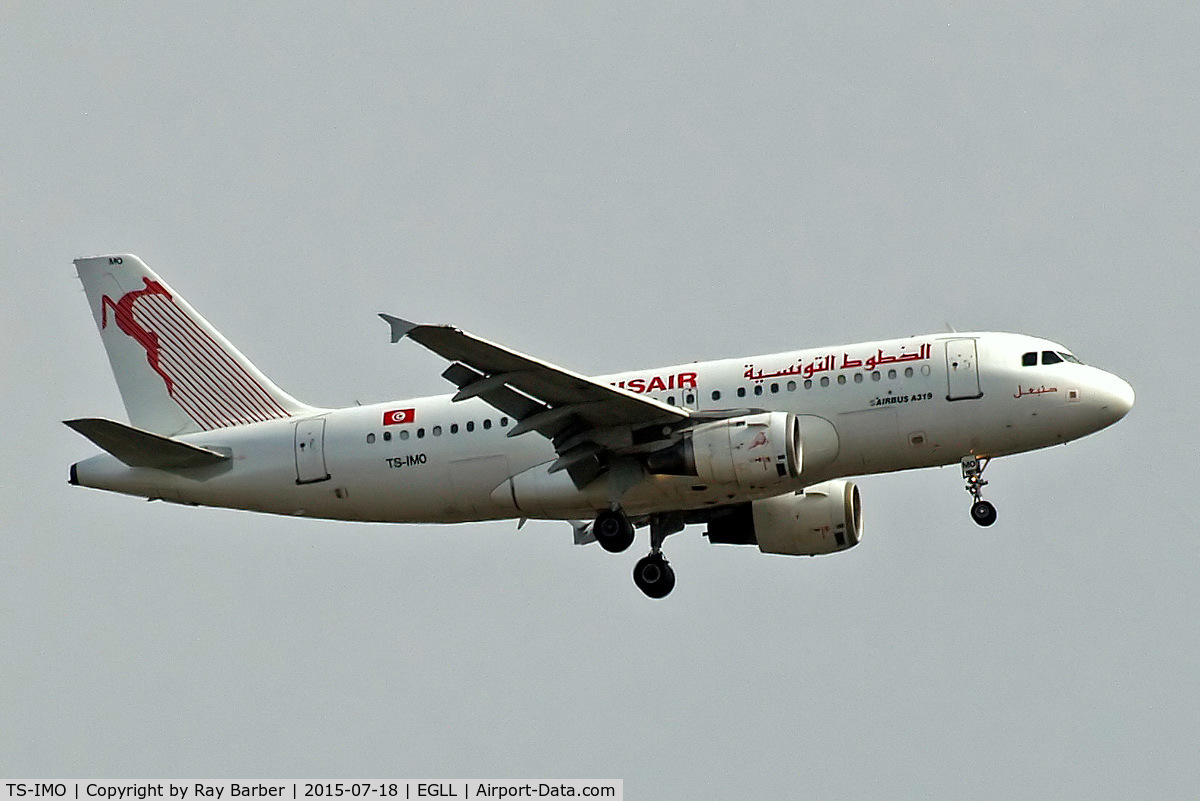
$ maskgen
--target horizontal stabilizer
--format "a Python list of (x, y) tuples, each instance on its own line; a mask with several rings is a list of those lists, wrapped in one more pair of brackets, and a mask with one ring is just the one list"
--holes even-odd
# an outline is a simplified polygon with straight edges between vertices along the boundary
[(144, 467), (162, 469), (200, 467), (214, 464), (227, 460), (231, 456), (212, 450), (196, 446), (106, 419), (96, 418), (65, 420), (64, 424), (81, 434), (130, 467)]

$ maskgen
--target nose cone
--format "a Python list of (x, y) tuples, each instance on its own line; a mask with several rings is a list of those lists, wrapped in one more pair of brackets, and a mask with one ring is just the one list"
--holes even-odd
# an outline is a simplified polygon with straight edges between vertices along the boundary
[(1135, 399), (1135, 394), (1131, 385), (1122, 379), (1118, 379), (1121, 385), (1121, 389), (1116, 403), (1119, 410), (1120, 417), (1124, 417), (1133, 407)]
[(1100, 389), (1101, 403), (1100, 408), (1106, 419), (1105, 425), (1110, 425), (1120, 420), (1130, 411), (1134, 404), (1135, 396), (1134, 390), (1130, 384), (1116, 375), (1106, 373)]

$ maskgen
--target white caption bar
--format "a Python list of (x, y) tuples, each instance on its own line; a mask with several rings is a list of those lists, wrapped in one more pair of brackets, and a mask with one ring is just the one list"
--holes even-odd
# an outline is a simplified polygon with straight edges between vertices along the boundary
[(571, 798), (623, 801), (623, 780), (488, 780), (421, 780), (327, 781), (314, 780), (190, 781), (177, 780), (115, 781), (70, 780), (57, 782), (0, 780), (0, 798), (19, 799), (51, 799), (121, 801), (143, 801), (147, 799), (174, 799), (178, 801), (229, 801), (233, 799), (289, 799), (293, 801), (316, 799), (380, 799), (395, 801), (413, 799), (489, 799), (496, 801), (511, 799)]

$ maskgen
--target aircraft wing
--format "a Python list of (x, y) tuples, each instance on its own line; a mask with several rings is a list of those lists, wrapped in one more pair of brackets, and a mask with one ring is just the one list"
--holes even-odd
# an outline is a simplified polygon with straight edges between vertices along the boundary
[[(392, 326), (392, 343), (406, 337), (453, 362), (442, 375), (459, 388), (453, 399), (459, 401), (477, 397), (519, 422), (507, 433), (511, 438), (534, 430), (552, 440), (560, 457), (550, 471), (569, 469), (576, 483), (601, 472), (605, 454), (617, 454), (637, 449), (635, 430), (658, 426), (674, 426), (692, 419), (690, 412), (595, 380), (488, 341), (448, 325), (417, 324), (389, 315), (379, 315)], [(584, 467), (591, 462), (594, 469)]]

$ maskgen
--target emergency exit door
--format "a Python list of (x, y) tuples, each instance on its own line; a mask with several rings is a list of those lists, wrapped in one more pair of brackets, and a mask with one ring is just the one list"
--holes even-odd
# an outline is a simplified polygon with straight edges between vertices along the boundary
[(326, 419), (322, 417), (298, 422), (295, 431), (295, 456), (297, 475), (296, 484), (302, 484), (322, 481), (330, 479), (326, 466), (324, 451), (324, 436)]
[(980, 398), (983, 394), (980, 387), (977, 357), (977, 343), (975, 339), (950, 339), (946, 343), (946, 361), (948, 381), (948, 391), (947, 398), (949, 401)]

